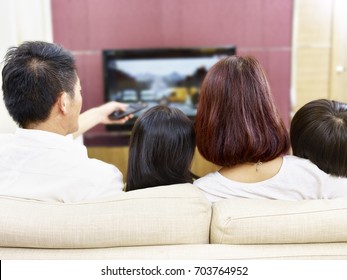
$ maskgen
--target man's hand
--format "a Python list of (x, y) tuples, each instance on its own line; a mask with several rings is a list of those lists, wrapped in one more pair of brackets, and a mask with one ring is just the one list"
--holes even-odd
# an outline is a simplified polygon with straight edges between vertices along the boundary
[(124, 117), (124, 118), (116, 120), (111, 120), (108, 116), (115, 111), (125, 111), (128, 105), (114, 101), (112, 101), (95, 108), (98, 112), (98, 114), (100, 118), (100, 123), (105, 124), (123, 124), (127, 121), (133, 117), (133, 115), (132, 114)]
[(79, 117), (79, 129), (73, 134), (74, 138), (78, 137), (93, 127), (99, 124), (123, 124), (134, 116), (132, 114), (124, 117), (124, 118), (116, 120), (111, 120), (108, 116), (115, 111), (118, 110), (124, 111), (128, 105), (113, 101), (104, 104), (97, 107), (92, 108), (82, 113)]

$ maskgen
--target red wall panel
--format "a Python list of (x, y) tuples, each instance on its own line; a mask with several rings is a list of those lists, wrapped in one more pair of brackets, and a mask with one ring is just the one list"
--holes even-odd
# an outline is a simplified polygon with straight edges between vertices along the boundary
[[(84, 110), (102, 103), (103, 99), (103, 90), (101, 52), (103, 49), (122, 48), (177, 47), (236, 45), (238, 54), (252, 54), (260, 60), (266, 70), (274, 96), (282, 117), (289, 125), (290, 99), (290, 71), (292, 16), (292, 0), (273, 1), (269, 0), (142, 0), (52, 0), (52, 9), (54, 41), (73, 51), (76, 58), (84, 96)], [(96, 130), (104, 130), (100, 125)]]

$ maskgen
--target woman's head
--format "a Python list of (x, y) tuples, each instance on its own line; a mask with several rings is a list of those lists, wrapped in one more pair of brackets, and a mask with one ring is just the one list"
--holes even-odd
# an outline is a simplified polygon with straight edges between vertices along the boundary
[(271, 95), (269, 85), (265, 73), (258, 61), (252, 57), (231, 56), (216, 63), (208, 72), (203, 82), (196, 119), (196, 132), (197, 146), (201, 154), (208, 160), (220, 166), (229, 166), (249, 162), (268, 161), (288, 152), (289, 148), (289, 136), (284, 124), (278, 113)]
[(178, 109), (165, 106), (156, 106), (149, 109), (138, 118), (135, 123), (130, 140), (129, 156), (126, 191), (143, 188), (180, 183), (192, 182), (192, 177), (190, 172), (190, 168), (195, 148), (195, 135), (193, 125), (191, 121), (183, 112)]
[(319, 99), (308, 103), (298, 110), (292, 119), (290, 131), (291, 143), (294, 155), (308, 159), (319, 167), (319, 168), (327, 173), (338, 176), (347, 177), (347, 104), (324, 99)]

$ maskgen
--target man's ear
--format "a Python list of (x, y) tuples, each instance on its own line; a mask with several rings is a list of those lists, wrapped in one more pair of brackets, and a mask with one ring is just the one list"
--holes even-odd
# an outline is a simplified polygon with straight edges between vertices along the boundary
[(70, 100), (68, 94), (66, 92), (62, 92), (58, 98), (57, 103), (59, 109), (64, 115), (67, 114), (69, 106)]

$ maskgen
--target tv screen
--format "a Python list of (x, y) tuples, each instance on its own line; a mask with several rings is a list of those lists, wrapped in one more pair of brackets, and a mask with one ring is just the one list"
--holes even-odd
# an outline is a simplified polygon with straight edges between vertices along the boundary
[[(179, 108), (190, 118), (194, 120), (198, 104), (201, 85), (204, 78), (207, 72), (216, 62), (222, 58), (235, 54), (237, 49), (233, 46), (210, 48), (191, 48), (124, 50), (103, 50), (103, 66), (105, 98), (105, 103), (111, 100), (129, 104), (143, 102), (149, 104), (145, 110), (151, 107), (160, 104)], [(106, 130), (131, 130), (136, 118), (145, 111), (143, 110), (135, 114), (135, 117), (129, 121), (124, 125), (108, 125)]]

